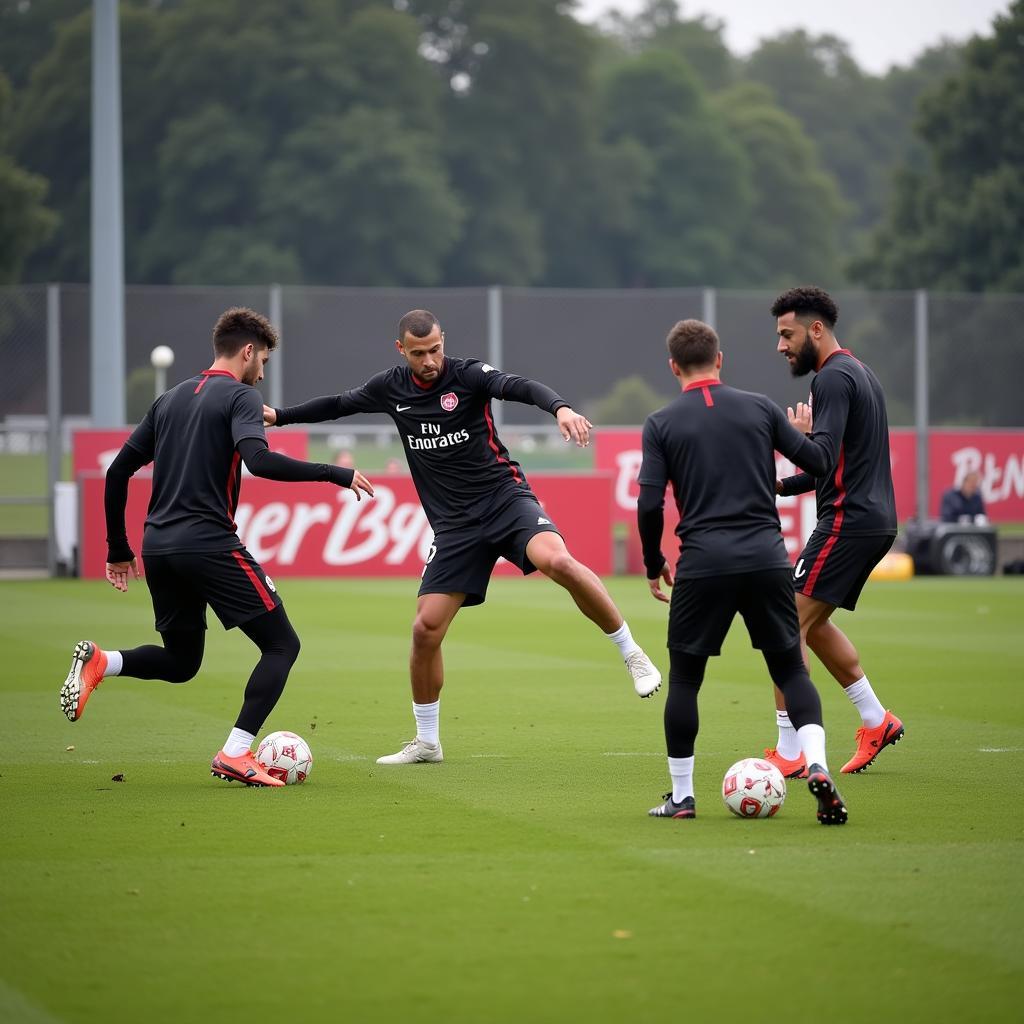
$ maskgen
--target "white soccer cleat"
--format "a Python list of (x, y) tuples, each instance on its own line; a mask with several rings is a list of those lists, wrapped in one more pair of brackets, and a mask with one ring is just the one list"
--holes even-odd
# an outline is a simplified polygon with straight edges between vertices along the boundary
[(428, 743), (416, 737), (395, 754), (383, 756), (377, 759), (376, 763), (384, 765), (427, 763), (437, 763), (443, 761), (443, 753), (440, 744), (434, 744)]
[(662, 681), (660, 672), (649, 658), (642, 650), (638, 649), (625, 658), (625, 664), (633, 680), (636, 693), (642, 698), (648, 698), (659, 689)]

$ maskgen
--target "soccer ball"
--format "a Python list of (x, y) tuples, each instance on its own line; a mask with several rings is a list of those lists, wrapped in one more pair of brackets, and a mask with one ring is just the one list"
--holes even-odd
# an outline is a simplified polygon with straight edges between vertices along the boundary
[(256, 759), (267, 771), (269, 775), (290, 785), (304, 782), (311, 772), (313, 761), (309, 746), (300, 736), (288, 731), (278, 731), (267, 735), (260, 743), (257, 749)]
[(786, 796), (786, 782), (780, 771), (768, 761), (760, 758), (746, 758), (735, 763), (726, 771), (722, 786), (722, 794), (725, 804), (732, 813), (742, 818), (764, 818), (774, 816), (782, 806)]

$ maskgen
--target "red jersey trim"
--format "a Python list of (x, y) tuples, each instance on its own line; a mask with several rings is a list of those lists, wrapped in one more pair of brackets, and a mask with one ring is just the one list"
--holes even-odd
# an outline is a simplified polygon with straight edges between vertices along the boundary
[(707, 388), (713, 386), (719, 385), (723, 382), (719, 379), (709, 378), (690, 382), (684, 386), (683, 391), (686, 392), (698, 388)]
[(516, 483), (523, 483), (522, 479), (518, 473), (516, 467), (511, 464), (508, 459), (501, 455), (500, 451), (496, 443), (492, 418), (490, 412), (490, 403), (488, 402), (484, 407), (484, 415), (488, 430), (488, 444), (494, 453), (497, 461), (506, 465), (512, 474)]
[(838, 496), (834, 503), (834, 517), (830, 536), (823, 546), (809, 574), (805, 585), (801, 592), (807, 596), (812, 596), (814, 587), (828, 557), (838, 540), (845, 514), (842, 505), (846, 494), (842, 480), (845, 458), (845, 450), (841, 445), (834, 481), (838, 492)]
[(194, 390), (194, 394), (198, 394), (201, 390), (209, 378), (209, 377), (217, 375), (227, 376), (239, 382), (239, 378), (229, 371), (218, 369), (210, 368), (201, 372), (202, 379)]
[(234, 519), (234, 514), (237, 503), (237, 497), (235, 481), (241, 456), (239, 452), (235, 451), (233, 455), (226, 488), (227, 505), (228, 517), (231, 522), (232, 529), (237, 528)]
[(248, 564), (240, 551), (234, 549), (231, 553), (242, 569), (249, 578), (267, 610), (271, 611), (276, 607), (273, 599), (251, 565)]

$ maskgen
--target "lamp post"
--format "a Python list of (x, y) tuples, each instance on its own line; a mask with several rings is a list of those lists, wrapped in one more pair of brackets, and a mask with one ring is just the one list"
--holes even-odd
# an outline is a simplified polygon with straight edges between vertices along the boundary
[(159, 398), (166, 391), (166, 371), (174, 362), (174, 351), (169, 346), (159, 345), (151, 350), (151, 363), (155, 370), (155, 398)]

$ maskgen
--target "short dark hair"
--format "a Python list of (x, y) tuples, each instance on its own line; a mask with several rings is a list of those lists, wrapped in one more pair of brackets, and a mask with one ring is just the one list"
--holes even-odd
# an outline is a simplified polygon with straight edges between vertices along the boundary
[(439, 321), (433, 313), (424, 309), (418, 309), (407, 312), (399, 321), (398, 330), (398, 340), (403, 342), (407, 332), (418, 338), (425, 338), (430, 334), (435, 325), (440, 326)]
[(827, 292), (817, 287), (804, 286), (790, 289), (779, 296), (770, 308), (771, 315), (777, 318), (792, 311), (800, 319), (821, 319), (831, 331), (834, 328), (839, 315), (835, 302)]
[(233, 357), (247, 344), (252, 343), (258, 348), (265, 348), (271, 352), (275, 349), (279, 341), (276, 329), (265, 316), (245, 307), (232, 307), (221, 314), (216, 323), (213, 333), (213, 347), (217, 357)]
[(712, 366), (719, 351), (719, 339), (716, 333), (708, 324), (696, 319), (686, 319), (676, 323), (667, 336), (666, 342), (669, 353), (674, 362), (683, 370), (691, 370)]

